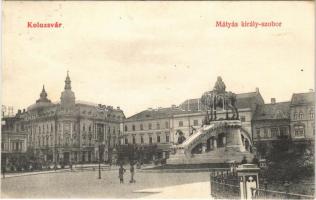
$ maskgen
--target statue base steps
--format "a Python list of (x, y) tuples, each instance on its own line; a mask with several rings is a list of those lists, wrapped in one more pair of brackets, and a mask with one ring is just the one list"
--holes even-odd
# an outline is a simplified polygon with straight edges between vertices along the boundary
[(241, 162), (244, 156), (246, 156), (247, 162), (251, 162), (254, 156), (253, 154), (247, 151), (241, 152), (236, 150), (232, 148), (228, 148), (222, 147), (224, 148), (219, 148), (216, 150), (207, 152), (200, 154), (193, 154), (189, 157), (188, 157), (184, 154), (178, 154), (170, 155), (169, 159), (167, 159), (167, 163), (168, 165), (189, 164), (195, 164), (214, 163), (226, 163), (230, 161), (232, 161)]

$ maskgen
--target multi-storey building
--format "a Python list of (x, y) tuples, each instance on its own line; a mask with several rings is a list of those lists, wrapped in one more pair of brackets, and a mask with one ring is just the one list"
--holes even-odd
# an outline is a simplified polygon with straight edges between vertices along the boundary
[(270, 104), (266, 104), (258, 106), (256, 111), (252, 120), (252, 135), (253, 141), (257, 147), (259, 153), (260, 151), (260, 156), (264, 156), (271, 147), (274, 142), (290, 138), (290, 102), (276, 102), (275, 98), (272, 98)]
[[(149, 146), (147, 145), (157, 146), (156, 153), (154, 152), (146, 157), (165, 158), (170, 150), (170, 146), (178, 142), (179, 133), (183, 133), (184, 137), (187, 138), (199, 128), (201, 127), (205, 118), (206, 112), (198, 97), (198, 99), (188, 99), (178, 106), (173, 105), (168, 108), (162, 108), (154, 109), (150, 108), (134, 115), (128, 118), (124, 121), (124, 131), (123, 135), (124, 139), (124, 144), (132, 144), (136, 146)], [(237, 106), (239, 111), (242, 124), (242, 131), (249, 135), (251, 138), (251, 122), (253, 114), (257, 106), (265, 103), (258, 89), (254, 92), (237, 94)], [(217, 112), (218, 119), (226, 117), (226, 110), (219, 109)]]
[(293, 142), (291, 144), (297, 147), (301, 144), (313, 144), (315, 135), (314, 111), (315, 97), (314, 98), (315, 93), (311, 91), (312, 92), (304, 93), (293, 94), (291, 101), (287, 102), (282, 102), (276, 103), (275, 97), (271, 99), (271, 104), (267, 104), (259, 106), (256, 111), (254, 117), (252, 121), (253, 135), (253, 140), (257, 147), (259, 153), (263, 156), (271, 149), (271, 145), (276, 142), (279, 142), (284, 139), (288, 139)]
[(19, 113), (17, 116), (5, 117), (2, 118), (1, 139), (1, 152), (4, 154), (21, 153), (25, 153), (27, 150), (27, 135), (23, 128), (19, 128), (22, 127), (17, 123), (16, 122), (20, 121), (21, 117), (20, 119)]
[(315, 106), (315, 92), (311, 91), (307, 93), (294, 93), (292, 96), (290, 108), (290, 120), (291, 134), (293, 141), (299, 142), (300, 141), (314, 141), (315, 133), (315, 120), (314, 116)]
[(61, 94), (60, 102), (52, 103), (47, 97), (47, 93), (43, 87), (40, 97), (35, 103), (22, 112), (18, 112), (17, 116), (20, 120), (15, 120), (14, 125), (16, 132), (23, 131), (27, 136), (27, 147), (34, 152), (45, 161), (69, 162), (71, 160), (75, 162), (92, 162), (98, 160), (99, 156), (103, 160), (107, 160), (109, 153), (119, 142), (120, 133), (120, 125), (125, 117), (123, 112), (118, 106), (115, 110), (112, 106), (106, 106), (99, 104), (94, 104), (75, 100), (75, 94), (71, 89), (71, 80), (67, 73), (64, 90)]

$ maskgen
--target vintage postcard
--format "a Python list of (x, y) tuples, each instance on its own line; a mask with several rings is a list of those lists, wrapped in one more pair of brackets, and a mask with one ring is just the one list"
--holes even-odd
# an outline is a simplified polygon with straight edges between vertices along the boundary
[(315, 1), (3, 1), (2, 5), (1, 148), (1, 198), (100, 198), (104, 199), (123, 198), (187, 199), (192, 198), (215, 199), (315, 199), (315, 149), (315, 101), (314, 82), (315, 50)]

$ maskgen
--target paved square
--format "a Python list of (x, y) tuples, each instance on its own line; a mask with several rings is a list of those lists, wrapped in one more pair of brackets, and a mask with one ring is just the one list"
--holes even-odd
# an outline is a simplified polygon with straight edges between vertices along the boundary
[[(124, 177), (124, 184), (119, 184), (118, 174), (118, 170), (112, 170), (110, 171), (102, 171), (102, 180), (98, 179), (98, 171), (82, 171), (51, 173), (17, 177), (7, 178), (1, 180), (2, 198), (143, 198), (156, 193), (150, 192), (150, 188), (166, 188), (172, 186), (178, 186), (184, 184), (206, 182), (207, 186), (202, 187), (209, 190), (209, 173), (205, 172), (185, 173), (152, 173), (136, 172), (136, 184), (129, 184), (130, 174), (127, 170)], [(135, 192), (140, 190), (148, 190), (148, 192)], [(194, 197), (191, 193), (187, 198)], [(171, 197), (167, 196), (165, 197), (174, 198), (174, 192)], [(181, 193), (185, 192), (181, 186)], [(211, 191), (206, 191), (203, 193), (208, 193)], [(157, 194), (158, 196), (162, 196), (162, 194)], [(170, 188), (166, 190), (170, 192)], [(183, 198), (183, 194), (181, 194), (180, 196)], [(165, 189), (162, 189), (159, 193)]]

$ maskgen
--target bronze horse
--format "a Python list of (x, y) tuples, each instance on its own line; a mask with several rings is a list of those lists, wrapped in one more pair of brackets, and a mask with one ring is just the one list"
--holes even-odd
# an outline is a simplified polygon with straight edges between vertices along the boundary
[[(208, 123), (209, 119), (208, 112), (209, 109), (211, 111), (210, 116), (210, 121), (217, 120), (216, 111), (218, 106), (219, 107), (226, 108), (226, 119), (239, 119), (239, 114), (236, 105), (237, 101), (236, 98), (236, 94), (229, 92), (218, 93), (214, 91), (210, 91), (204, 93), (201, 98), (201, 102), (205, 107), (207, 114), (206, 118), (205, 123)], [(230, 118), (228, 115), (228, 109), (232, 110), (233, 115)]]

